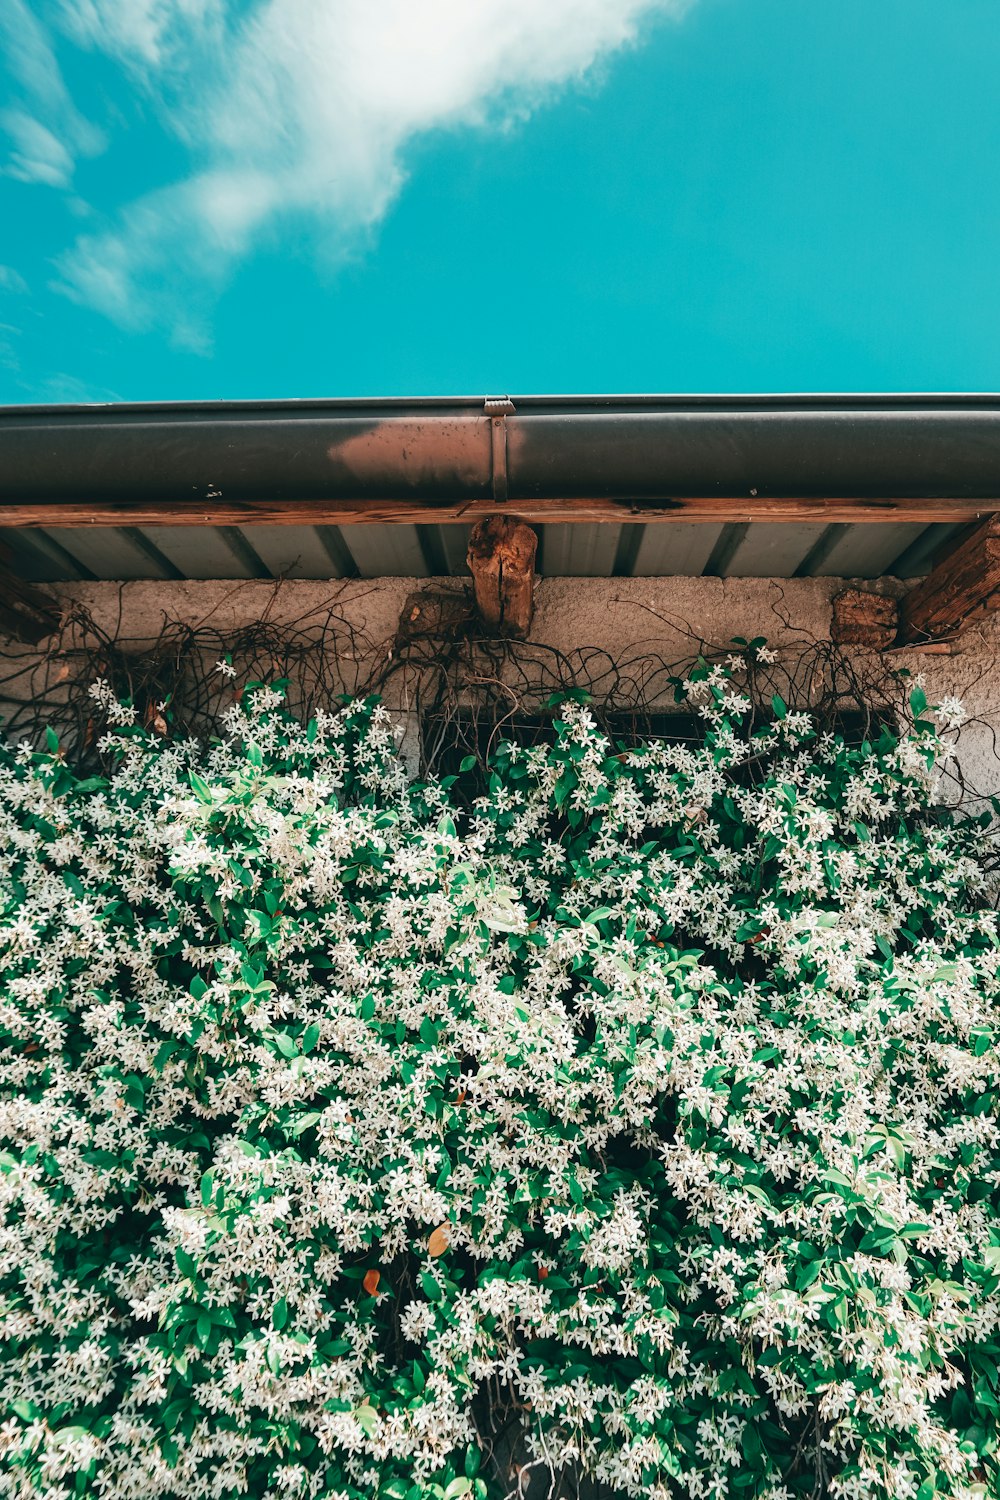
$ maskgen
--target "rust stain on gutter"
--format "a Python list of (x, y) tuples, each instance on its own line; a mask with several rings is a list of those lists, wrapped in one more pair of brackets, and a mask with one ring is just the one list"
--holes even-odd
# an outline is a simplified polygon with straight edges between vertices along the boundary
[(491, 479), (491, 444), (489, 419), (479, 413), (466, 417), (388, 418), (329, 445), (329, 461), (351, 479), (358, 493), (374, 491), (393, 495), (412, 490), (437, 492), (444, 496), (466, 495), (472, 498), (488, 493)]

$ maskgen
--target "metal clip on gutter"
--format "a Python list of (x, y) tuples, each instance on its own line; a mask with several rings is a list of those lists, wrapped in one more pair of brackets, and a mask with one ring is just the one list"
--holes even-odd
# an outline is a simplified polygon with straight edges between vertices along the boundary
[(484, 410), (491, 420), (492, 488), (494, 503), (505, 504), (509, 497), (507, 462), (507, 436), (506, 417), (515, 413), (514, 402), (508, 397), (485, 397)]

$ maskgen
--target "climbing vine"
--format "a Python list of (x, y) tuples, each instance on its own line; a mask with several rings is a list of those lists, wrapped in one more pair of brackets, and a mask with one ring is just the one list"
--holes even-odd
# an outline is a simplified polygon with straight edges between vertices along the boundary
[(583, 701), (556, 703), (547, 740), (496, 746), (478, 796), (404, 774), (392, 718), (374, 698), (319, 709), (302, 724), (273, 685), (248, 684), (207, 741), (164, 733), (99, 682), (90, 692), (105, 773), (74, 769), (57, 740), (2, 752), (0, 773), (0, 1495), (365, 1500), (497, 1500), (531, 1495), (962, 1500), (999, 1494), (996, 1448), (1000, 1351), (1000, 942), (983, 860), (989, 818), (955, 817), (940, 797), (958, 704), (929, 705), (915, 687), (906, 719), (851, 745), (778, 697), (751, 720), (743, 684), (768, 653), (756, 642), (726, 666), (696, 661), (677, 690), (705, 727), (699, 744), (608, 739)]

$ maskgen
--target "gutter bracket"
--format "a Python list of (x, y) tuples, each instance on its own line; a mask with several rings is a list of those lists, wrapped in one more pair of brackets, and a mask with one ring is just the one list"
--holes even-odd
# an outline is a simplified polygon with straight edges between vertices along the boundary
[(516, 408), (508, 396), (500, 397), (486, 397), (484, 401), (484, 412), (489, 417), (491, 426), (491, 469), (493, 501), (498, 504), (506, 504), (509, 497), (507, 461), (507, 436), (506, 417), (515, 413)]

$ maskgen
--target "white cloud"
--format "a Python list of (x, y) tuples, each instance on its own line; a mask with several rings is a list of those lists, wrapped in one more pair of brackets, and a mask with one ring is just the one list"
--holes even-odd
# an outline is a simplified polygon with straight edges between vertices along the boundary
[[(20, 363), (18, 348), (18, 341), (22, 332), (20, 327), (7, 322), (0, 321), (0, 369), (16, 375), (20, 372)], [(0, 264), (0, 296), (6, 301), (13, 296), (23, 297), (29, 294), (29, 288), (24, 279), (16, 269), (8, 265)]]
[(82, 45), (100, 48), (134, 68), (142, 70), (162, 67), (191, 40), (191, 30), (196, 27), (205, 28), (211, 20), (221, 25), (224, 19), (223, 0), (59, 0), (58, 18), (62, 29)]
[(69, 186), (77, 157), (97, 154), (105, 144), (103, 134), (79, 113), (66, 87), (48, 32), (23, 0), (0, 0), (0, 56), (5, 64), (10, 95), (0, 116), (0, 129), (9, 136), (11, 147), (8, 159), (0, 171), (15, 178), (61, 188)]
[(69, 404), (89, 405), (121, 402), (124, 398), (120, 393), (112, 389), (96, 385), (65, 372), (56, 372), (31, 387), (32, 396), (35, 401)]
[(27, 283), (16, 269), (8, 265), (0, 264), (0, 291), (4, 291), (12, 294), (23, 295), (27, 294), (29, 289)]
[(0, 321), (0, 369), (16, 376), (20, 374), (21, 366), (17, 341), (21, 334), (21, 328)]
[[(643, 22), (683, 12), (690, 0), (326, 0), (258, 0), (248, 8), (217, 0), (62, 0), (61, 23), (79, 43), (100, 47), (128, 67), (154, 97), (171, 130), (190, 147), (193, 169), (187, 180), (157, 189), (129, 205), (102, 231), (82, 236), (60, 262), (61, 290), (129, 327), (172, 321), (181, 342), (199, 342), (196, 292), (221, 284), (237, 259), (279, 225), (318, 228), (328, 254), (335, 255), (382, 219), (404, 181), (407, 146), (428, 131), (472, 126), (502, 128), (585, 76), (608, 55), (636, 41)], [(45, 170), (38, 148), (36, 171)]]
[(42, 123), (23, 111), (11, 109), (0, 112), (0, 125), (10, 138), (11, 148), (6, 171), (7, 175), (26, 182), (38, 182), (54, 187), (68, 187), (72, 179), (74, 167), (74, 158), (60, 140)]

